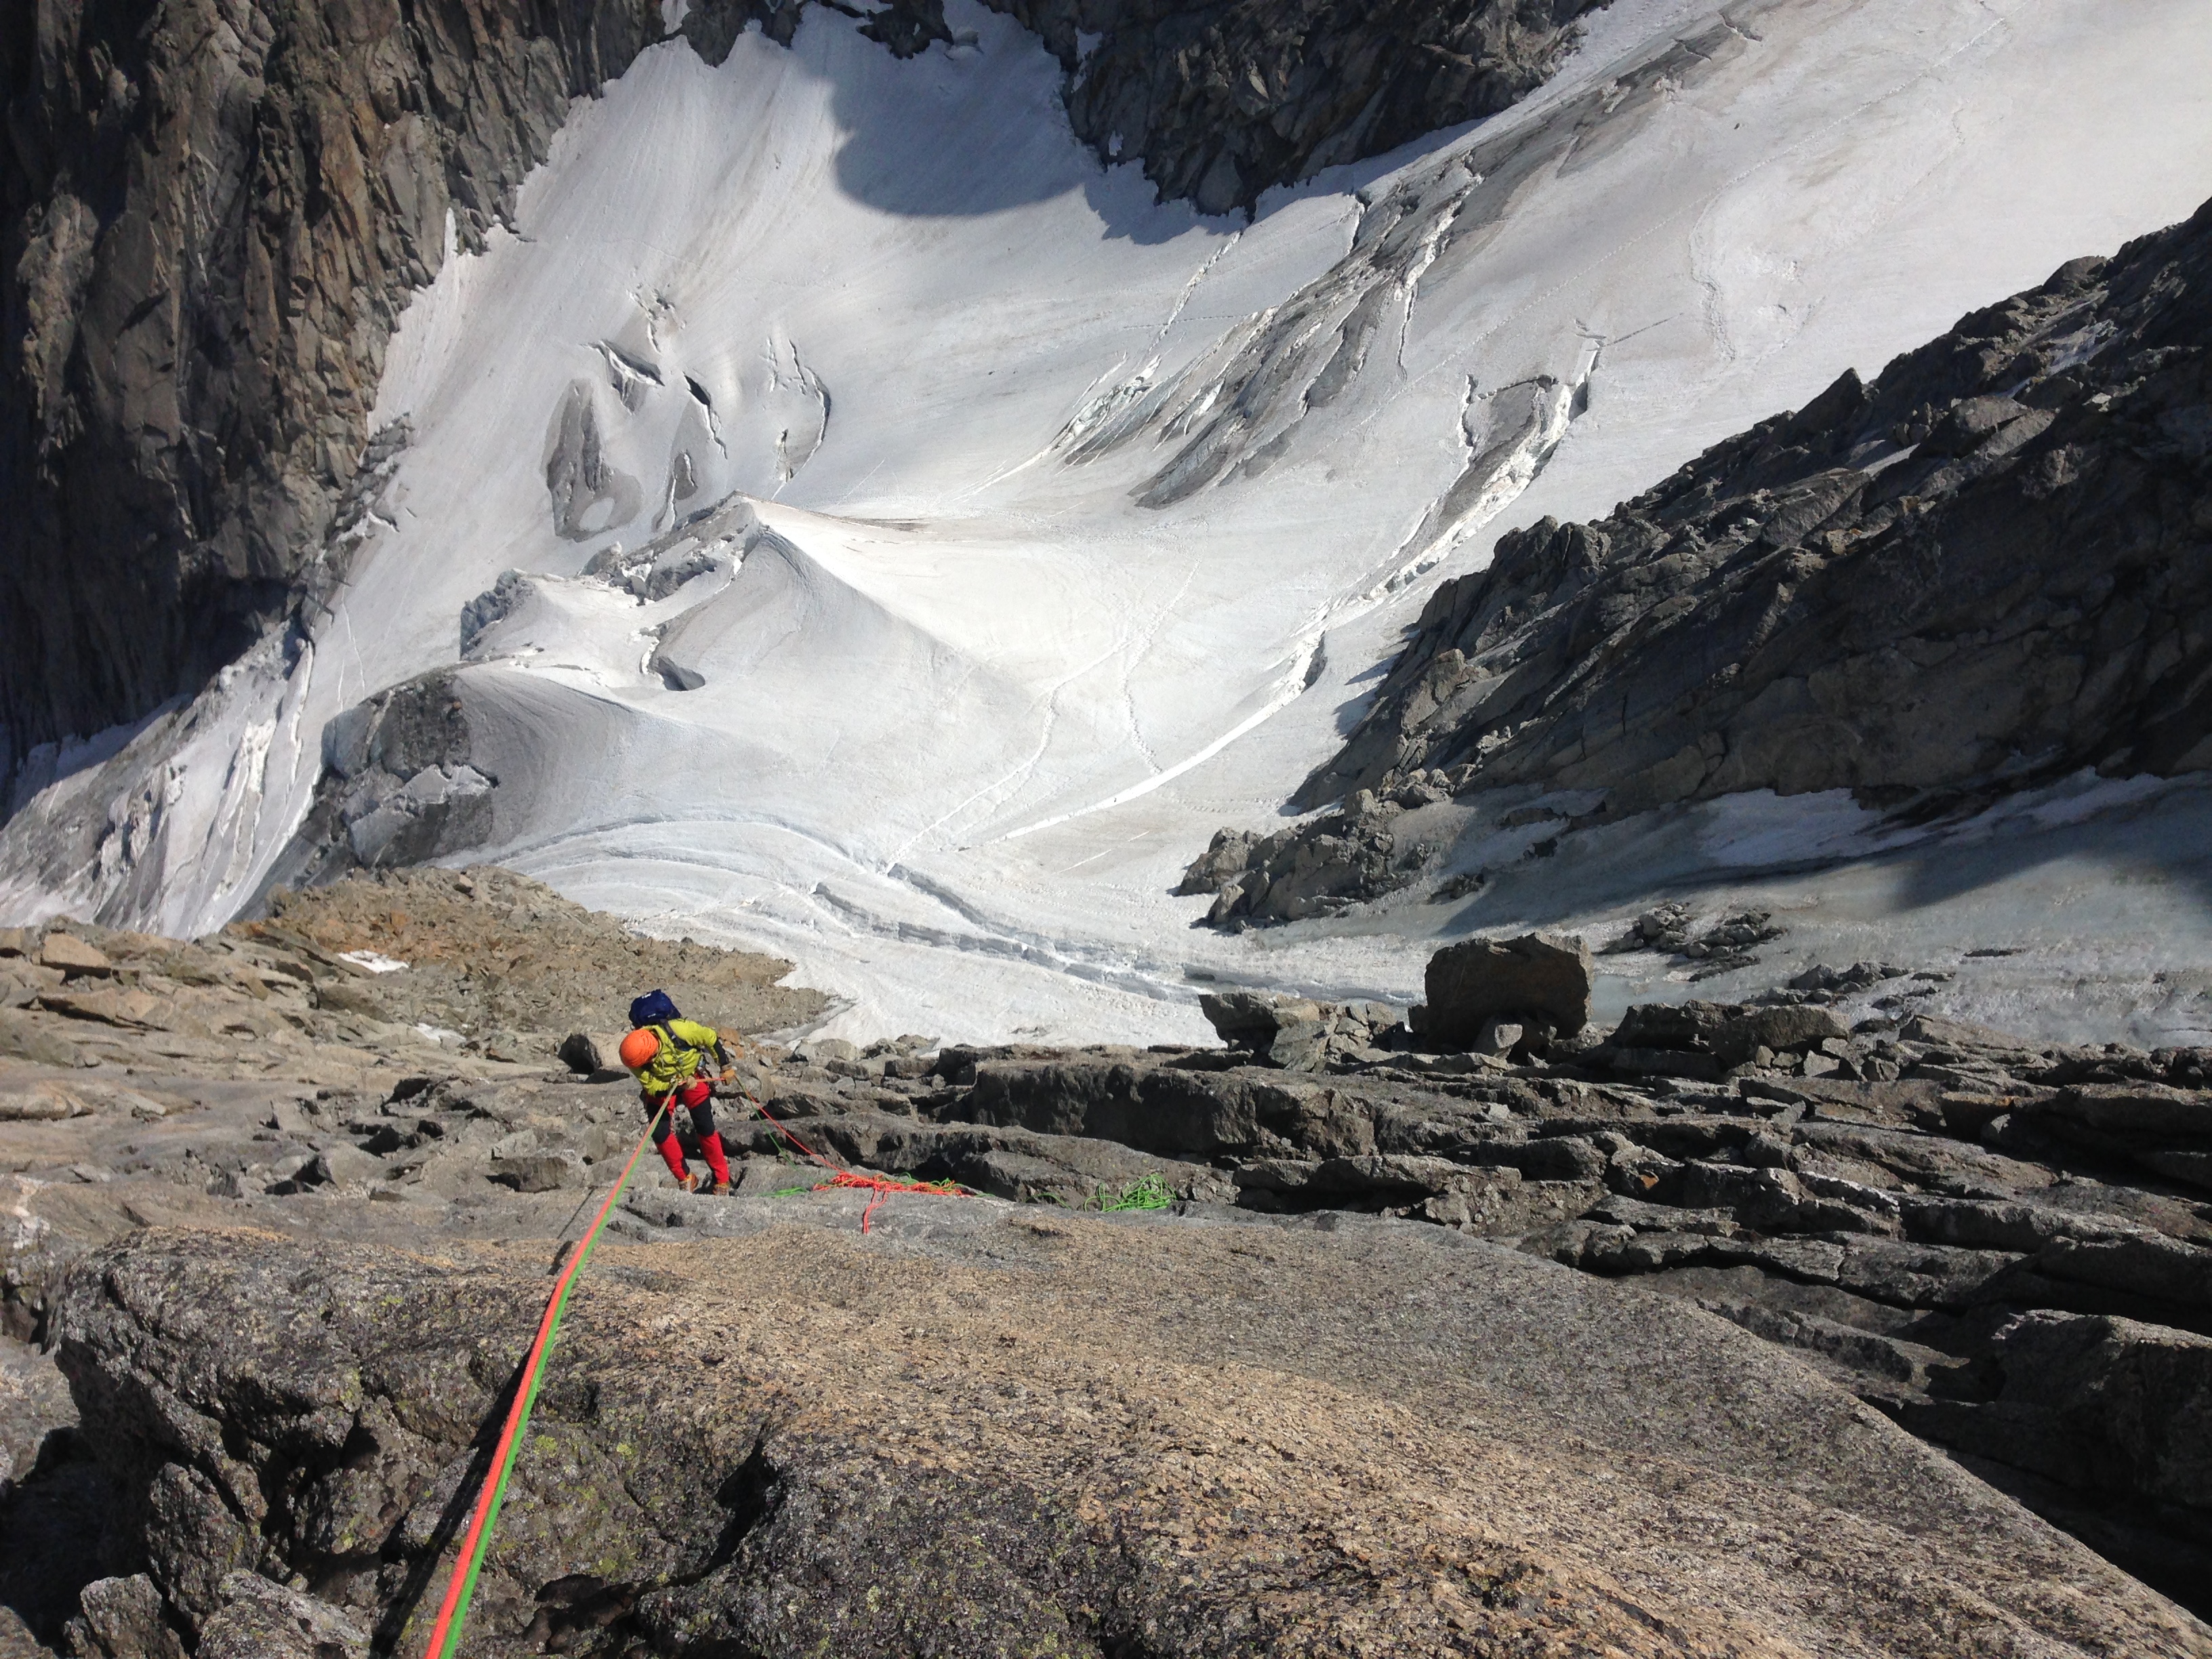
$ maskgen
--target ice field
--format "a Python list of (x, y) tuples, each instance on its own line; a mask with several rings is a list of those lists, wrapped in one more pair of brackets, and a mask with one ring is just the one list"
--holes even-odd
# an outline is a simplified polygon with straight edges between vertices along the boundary
[[(2087, 1025), (2125, 1006), (2145, 1036), (2212, 1023), (2205, 791), (2190, 785), (2073, 787), (1995, 821), (1906, 844), (1830, 798), (1718, 804), (1655, 818), (1461, 908), (1388, 903), (1376, 915), (1225, 938), (1190, 926), (1207, 903), (1169, 891), (1218, 826), (1274, 827), (1437, 580), (1481, 566), (1497, 533), (1545, 515), (1595, 517), (1732, 431), (1946, 330), (1961, 313), (2188, 213), (2212, 190), (2212, 9), (2197, 0), (1615, 1), (1559, 77), (1512, 112), (1269, 196), (1251, 223), (1158, 204), (1136, 166), (1101, 167), (1067, 130), (1054, 64), (1033, 36), (968, 0), (947, 0), (958, 42), (903, 63), (818, 8), (787, 51), (750, 33), (719, 69), (665, 43), (577, 112), (485, 252), (451, 256), (392, 342), (375, 422), (408, 434), (306, 653), (250, 658), (162, 739), (58, 781), (14, 825), (0, 908), (79, 910), (184, 933), (217, 926), (250, 899), (308, 809), (327, 722), (373, 692), (463, 658), (464, 608), (520, 572), (472, 620), (458, 692), (493, 803), (494, 837), (453, 860), (505, 862), (653, 930), (773, 949), (839, 999), (838, 1034), (1157, 1041), (1202, 1035), (1194, 996), (1211, 979), (1409, 998), (1437, 933), (1622, 917), (1650, 893), (1785, 908), (1793, 931), (1770, 961), (1884, 956), (1945, 967), (1979, 944), (2021, 952), (1961, 966), (1938, 1000), (1969, 1015), (2045, 1006)], [(61, 885), (23, 865), (24, 826), (90, 811), (115, 824), (100, 860)], [(1658, 965), (1618, 957), (1613, 994), (1668, 994)]]

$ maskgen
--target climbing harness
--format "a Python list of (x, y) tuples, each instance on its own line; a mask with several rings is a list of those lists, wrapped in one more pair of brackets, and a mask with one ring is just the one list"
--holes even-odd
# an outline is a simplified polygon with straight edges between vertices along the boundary
[[(480, 1571), (538, 1391), (545, 1364), (571, 1291), (604, 1226), (629, 1183), (642, 1153), (669, 1113), (675, 1097), (672, 1090), (653, 1115), (622, 1169), (617, 1182), (568, 1258), (556, 1283), (527, 1354), (480, 1494), (429, 1639), (425, 1659), (453, 1659)], [(785, 1140), (832, 1176), (812, 1189), (859, 1188), (875, 1194), (863, 1211), (861, 1230), (869, 1232), (873, 1212), (888, 1194), (904, 1192), (963, 1196), (974, 1194), (951, 1182), (912, 1182), (854, 1172), (831, 1162), (804, 1144), (769, 1113), (757, 1097), (739, 1085), (738, 1091)], [(711, 1082), (735, 1083), (735, 1073), (725, 1072)]]

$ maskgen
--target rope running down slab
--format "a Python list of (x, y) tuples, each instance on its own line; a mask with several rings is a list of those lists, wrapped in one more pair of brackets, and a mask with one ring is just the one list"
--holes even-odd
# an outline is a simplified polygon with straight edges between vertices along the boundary
[[(605, 1224), (629, 1185), (643, 1152), (670, 1112), (672, 1092), (653, 1116), (625, 1163), (615, 1185), (563, 1267), (547, 1303), (534, 1340), (527, 1353), (467, 1532), (428, 1641), (425, 1659), (453, 1659), (521, 1442), (536, 1401), (547, 1359), (572, 1290)], [(834, 1164), (806, 1146), (771, 1115), (757, 1097), (741, 1091), (760, 1115), (788, 1143), (832, 1176), (814, 1189), (860, 1188), (874, 1194), (862, 1214), (862, 1232), (870, 1231), (872, 1215), (887, 1194), (905, 1192), (969, 1197), (969, 1191), (951, 1182), (913, 1182), (858, 1173)], [(715, 1082), (733, 1081), (726, 1073)]]
[(527, 1354), (468, 1530), (429, 1639), (426, 1659), (450, 1659), (458, 1647), (466, 1615), (513, 1468), (516, 1448), (527, 1425), (543, 1377), (544, 1364), (576, 1278), (587, 1260), (603, 1227), (630, 1181), (641, 1157), (669, 1109), (665, 1101), (629, 1157), (614, 1187), (565, 1265), (549, 1298), (534, 1340)]

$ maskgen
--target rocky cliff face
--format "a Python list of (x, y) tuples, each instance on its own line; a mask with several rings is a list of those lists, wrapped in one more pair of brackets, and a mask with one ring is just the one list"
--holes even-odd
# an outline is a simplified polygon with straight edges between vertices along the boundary
[(1541, 82), (1574, 38), (1575, 20), (1605, 0), (1476, 0), (1475, 4), (1405, 0), (1372, 5), (1339, 0), (1242, 0), (1192, 4), (1189, 0), (987, 0), (1041, 33), (1068, 71), (1067, 109), (1077, 134), (1108, 160), (1139, 157), (1164, 198), (1189, 199), (1207, 213), (1250, 206), (1264, 189), (1304, 178), (1324, 167), (1382, 153), (1423, 133), (1502, 110)]
[[(1188, 199), (1208, 214), (1251, 208), (1266, 189), (1304, 179), (1324, 167), (1382, 153), (1424, 133), (1501, 111), (1542, 82), (1577, 37), (1577, 20), (1607, 0), (1395, 0), (1378, 5), (1345, 0), (983, 0), (1039, 33), (1066, 71), (1066, 106), (1075, 133), (1106, 161), (1139, 160), (1164, 199)], [(787, 44), (811, 0), (704, 0), (687, 15), (682, 29), (709, 61), (719, 63), (738, 33), (750, 25)], [(903, 58), (953, 37), (940, 0), (894, 0), (871, 15), (861, 31)]]
[(428, 282), (453, 248), (480, 240), (558, 129), (571, 100), (617, 73), (661, 30), (654, 0), (363, 0), (308, 6), (275, 0), (25, 0), (0, 25), (9, 141), (0, 152), (0, 768), (37, 743), (129, 718), (198, 683), (343, 558), (346, 488), (361, 465), (387, 336), (410, 289)]
[(1896, 361), (1869, 386), (1848, 372), (1810, 405), (1728, 441), (1595, 525), (1540, 524), (1501, 538), (1490, 569), (1440, 587), (1346, 751), (1305, 784), (1301, 803), (1312, 805), (1358, 787), (1394, 790), (1414, 770), (1445, 769), (1455, 790), (1519, 782), (1607, 793), (1613, 813), (1745, 790), (1853, 789), (1882, 806), (1978, 786), (2021, 784), (2091, 766), (2109, 775), (2175, 774), (2212, 768), (2212, 204), (2186, 223), (2130, 245), (2112, 258), (2073, 261), (2040, 288), (1968, 316), (1949, 334)]
[[(389, 333), (408, 294), (496, 222), (578, 95), (590, 93), (665, 33), (659, 0), (24, 0), (0, 24), (0, 77), (9, 113), (0, 161), (0, 775), (37, 744), (105, 728), (191, 690), (343, 568), (353, 485), (405, 437), (367, 430)], [(1250, 204), (1265, 187), (1503, 106), (1543, 77), (1590, 0), (1356, 7), (1337, 0), (1200, 5), (1162, 0), (994, 0), (1043, 34), (1068, 70), (1068, 107), (1078, 133), (1106, 157), (1140, 158), (1162, 191), (1217, 212)], [(787, 42), (807, 0), (705, 0), (680, 25), (701, 55), (718, 63), (747, 26)], [(951, 39), (940, 0), (902, 0), (866, 20), (862, 30), (902, 57)]]
[(1499, 538), (1491, 568), (1440, 586), (1341, 753), (1305, 781), (1294, 804), (1345, 803), (1337, 813), (1264, 839), (1224, 831), (1188, 872), (1181, 891), (1216, 894), (1215, 924), (1291, 920), (1372, 900), (1408, 884), (1433, 849), (1407, 831), (1402, 815), (1456, 796), (1516, 785), (1571, 802), (1565, 809), (1521, 808), (1574, 828), (1664, 805), (1748, 791), (1853, 790), (1866, 805), (1927, 818), (1989, 793), (2047, 782), (2079, 770), (2169, 776), (2212, 769), (2212, 204), (2188, 221), (2103, 258), (2069, 262), (2041, 287), (1967, 316), (1950, 333), (1893, 362), (1871, 386), (1848, 371), (1811, 404), (1725, 441), (1595, 524), (1541, 523)]

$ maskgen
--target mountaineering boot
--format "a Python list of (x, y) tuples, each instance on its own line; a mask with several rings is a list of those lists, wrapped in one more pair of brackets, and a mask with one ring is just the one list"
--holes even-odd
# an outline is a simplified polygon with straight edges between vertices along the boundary
[(726, 1179), (717, 1179), (714, 1184), (712, 1190), (715, 1197), (727, 1197), (732, 1190), (731, 1182)]
[(700, 1175), (687, 1170), (678, 1177), (678, 1184), (682, 1190), (688, 1193), (698, 1191), (703, 1180)]

